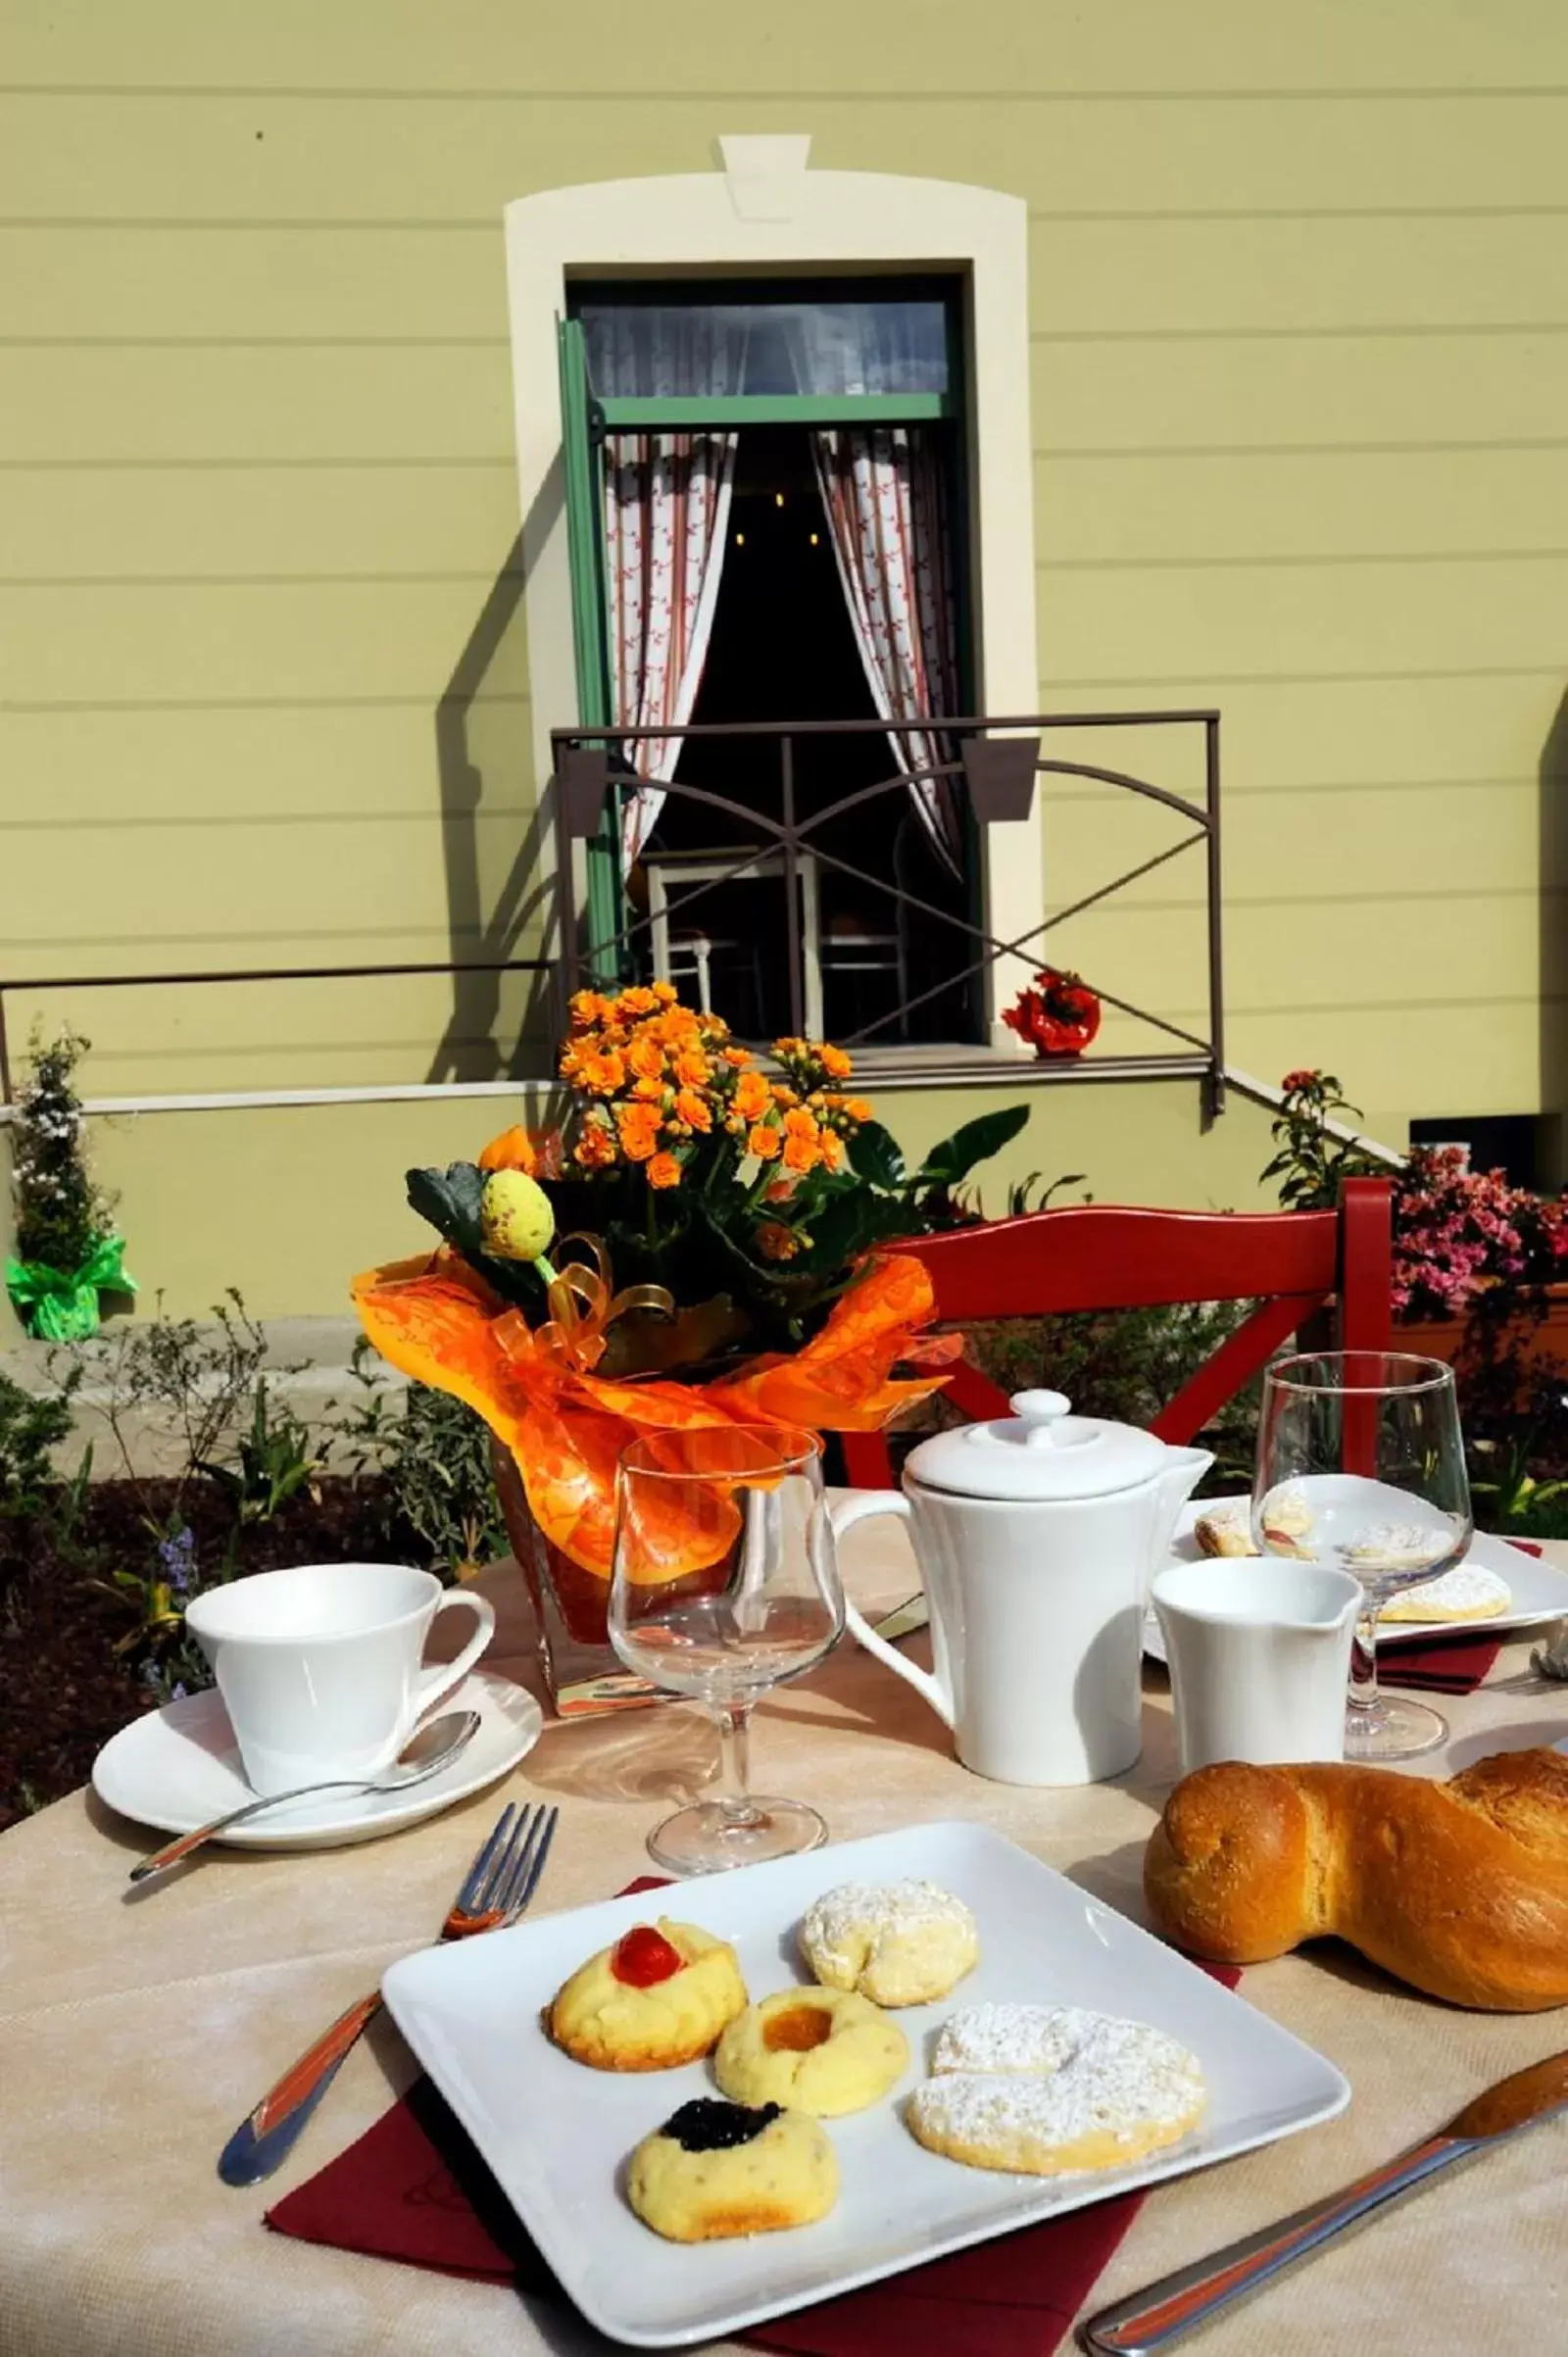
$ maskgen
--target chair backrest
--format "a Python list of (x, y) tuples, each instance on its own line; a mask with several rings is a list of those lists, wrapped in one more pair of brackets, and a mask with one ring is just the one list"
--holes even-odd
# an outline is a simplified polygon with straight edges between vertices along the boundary
[[(918, 1256), (932, 1276), (938, 1320), (952, 1324), (1024, 1316), (1253, 1299), (1259, 1303), (1154, 1418), (1150, 1429), (1172, 1444), (1186, 1444), (1251, 1379), (1306, 1317), (1336, 1297), (1341, 1348), (1385, 1350), (1392, 1338), (1392, 1200), (1387, 1179), (1347, 1180), (1337, 1209), (1308, 1212), (1222, 1213), (1087, 1205), (1054, 1209), (908, 1241), (889, 1248)], [(972, 1420), (1007, 1413), (1006, 1396), (975, 1367), (961, 1359), (950, 1379), (946, 1396)], [(879, 1433), (843, 1436), (846, 1470), (857, 1487), (887, 1487), (893, 1479), (885, 1437)]]

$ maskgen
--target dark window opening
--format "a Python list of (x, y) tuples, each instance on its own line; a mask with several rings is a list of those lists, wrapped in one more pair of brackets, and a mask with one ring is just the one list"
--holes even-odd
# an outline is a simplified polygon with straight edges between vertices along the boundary
[[(743, 428), (712, 632), (692, 723), (875, 721), (876, 712), (849, 611), (804, 426)], [(975, 953), (967, 932), (974, 861), (965, 818), (963, 874), (956, 876), (938, 856), (906, 787), (900, 783), (824, 821), (811, 835), (814, 902), (802, 895), (802, 935), (813, 926), (824, 1034), (846, 1041), (868, 1029), (877, 1047), (971, 1041), (978, 1037), (979, 991), (961, 972)], [(705, 859), (718, 872), (754, 847), (767, 859), (767, 832), (748, 829), (745, 812), (784, 817), (780, 741), (768, 736), (693, 739), (683, 747), (673, 781), (741, 806), (726, 811), (671, 792), (627, 885), (634, 910), (648, 910), (651, 874), (658, 869), (668, 912), (670, 976), (690, 999), (705, 996), (744, 1038), (766, 1039), (791, 1029), (787, 904), (776, 856), (754, 876), (707, 886), (685, 910), (680, 900), (699, 891)], [(791, 741), (796, 824), (892, 777), (898, 765), (886, 733), (874, 724), (859, 732), (796, 735)]]
[(1447, 1116), (1412, 1120), (1409, 1129), (1410, 1144), (1436, 1146), (1462, 1145), (1468, 1152), (1470, 1167), (1479, 1171), (1502, 1170), (1511, 1184), (1527, 1187), (1544, 1187), (1550, 1184), (1548, 1124), (1536, 1115)]

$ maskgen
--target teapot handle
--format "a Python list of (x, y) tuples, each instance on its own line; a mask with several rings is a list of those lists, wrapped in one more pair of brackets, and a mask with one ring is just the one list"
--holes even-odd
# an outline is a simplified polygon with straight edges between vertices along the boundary
[[(912, 1687), (950, 1729), (955, 1725), (955, 1711), (952, 1699), (938, 1678), (915, 1665), (875, 1633), (853, 1603), (847, 1604), (846, 1623), (859, 1644)], [(910, 1520), (909, 1502), (902, 1492), (873, 1490), (858, 1493), (831, 1507), (830, 1518), (836, 1542), (857, 1523), (880, 1515), (895, 1515)]]

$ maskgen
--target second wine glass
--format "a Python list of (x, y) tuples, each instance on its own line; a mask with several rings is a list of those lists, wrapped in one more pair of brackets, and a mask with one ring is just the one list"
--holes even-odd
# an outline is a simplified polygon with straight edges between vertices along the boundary
[(1463, 1559), (1475, 1532), (1452, 1369), (1437, 1360), (1400, 1352), (1341, 1351), (1292, 1357), (1275, 1363), (1265, 1374), (1252, 1508), (1253, 1541), (1263, 1553), (1304, 1557), (1349, 1571), (1361, 1582), (1365, 1600), (1354, 1646), (1344, 1756), (1351, 1760), (1388, 1762), (1434, 1749), (1448, 1734), (1446, 1720), (1426, 1706), (1379, 1693), (1374, 1633), (1380, 1611), (1396, 1595), (1437, 1579)]
[(608, 1625), (611, 1643), (624, 1663), (660, 1689), (703, 1701), (717, 1721), (722, 1748), (719, 1796), (682, 1809), (658, 1828), (647, 1844), (656, 1861), (676, 1874), (705, 1873), (808, 1850), (827, 1838), (822, 1817), (803, 1802), (750, 1792), (747, 1734), (752, 1706), (768, 1690), (814, 1667), (837, 1643), (845, 1625), (845, 1605), (815, 1436), (790, 1426), (717, 1426), (642, 1436), (622, 1453), (617, 1474), (617, 1519)]

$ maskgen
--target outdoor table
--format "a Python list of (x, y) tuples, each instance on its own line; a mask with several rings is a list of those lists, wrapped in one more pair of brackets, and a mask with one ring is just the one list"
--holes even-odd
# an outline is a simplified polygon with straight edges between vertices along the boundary
[[(573, 2312), (512, 2291), (283, 2238), (263, 2228), (263, 2211), (367, 2129), (415, 2074), (411, 2056), (384, 2016), (349, 2061), (286, 2165), (268, 2185), (232, 2192), (215, 2175), (222, 2141), (282, 2068), (396, 1957), (430, 1942), (466, 1861), (508, 1795), (560, 1801), (562, 1825), (536, 1905), (553, 1911), (605, 1898), (647, 1868), (646, 1833), (713, 1764), (716, 1741), (696, 1709), (674, 1706), (585, 1722), (549, 1724), (533, 1754), (505, 1783), (410, 1832), (367, 1845), (301, 1855), (215, 1850), (175, 1883), (127, 1902), (125, 1871), (151, 1840), (76, 1792), (0, 1840), (0, 2357), (500, 2357), (608, 2349)], [(1568, 2043), (1568, 2015), (1486, 2016), (1437, 2006), (1335, 1948), (1249, 1969), (1243, 1994), (1342, 2066), (1355, 2090), (1348, 2112), (1327, 2126), (1154, 2189), (1092, 2297), (1097, 2306), (1339, 2185), (1435, 2127), (1481, 2087)], [(1563, 2187), (1568, 2130), (1552, 2124), (1453, 2174), (1206, 2330), (1204, 2357), (1310, 2357), (1362, 2345), (1383, 2357), (1517, 2352), (1550, 2344), (1568, 2283)], [(1144, 1759), (1113, 1786), (1037, 1791), (987, 1784), (956, 1765), (943, 1727), (909, 1689), (848, 1641), (819, 1672), (760, 1706), (753, 1745), (757, 1787), (809, 1798), (840, 1840), (946, 1817), (987, 1822), (1119, 1909), (1139, 1917), (1141, 1852), (1175, 1771), (1169, 1702), (1162, 1673), (1147, 1678)], [(1532, 1675), (1527, 1641), (1507, 1644), (1485, 1690), (1442, 1702), (1453, 1740), (1409, 1772), (1441, 1777), (1492, 1750), (1568, 1736), (1568, 1692)], [(904, 1531), (879, 1519), (845, 1541), (847, 1581), (863, 1608), (886, 1610), (915, 1585)], [(531, 1680), (527, 1606), (514, 1565), (482, 1575), (501, 1615), (493, 1665)]]

